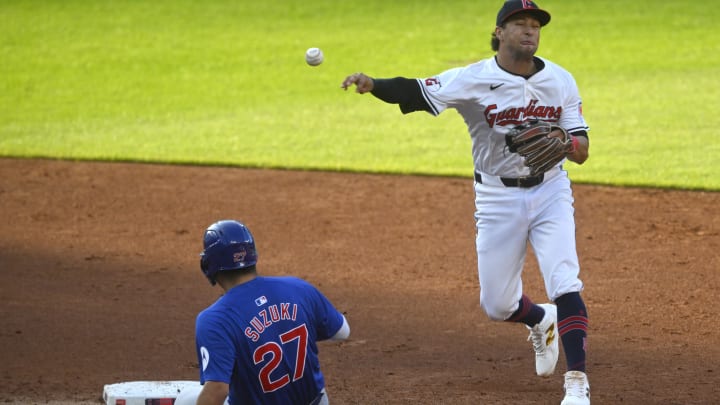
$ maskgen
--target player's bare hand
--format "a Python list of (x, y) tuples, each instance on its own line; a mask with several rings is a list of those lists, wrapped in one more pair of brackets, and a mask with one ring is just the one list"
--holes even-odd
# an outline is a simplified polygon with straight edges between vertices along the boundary
[(362, 73), (354, 73), (345, 78), (341, 86), (345, 91), (354, 84), (356, 87), (356, 92), (362, 94), (372, 91), (374, 86), (374, 83), (372, 78)]

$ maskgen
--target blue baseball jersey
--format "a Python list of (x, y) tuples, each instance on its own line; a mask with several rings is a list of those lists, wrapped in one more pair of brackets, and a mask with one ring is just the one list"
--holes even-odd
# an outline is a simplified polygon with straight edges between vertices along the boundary
[(293, 277), (257, 277), (250, 281), (231, 288), (213, 304), (198, 315), (196, 321), (196, 346), (200, 367), (200, 382), (215, 381), (230, 384), (229, 404), (308, 404), (316, 398), (325, 385), (319, 362), (317, 341), (329, 339), (339, 331), (343, 324), (343, 317), (322, 293), (306, 281)]

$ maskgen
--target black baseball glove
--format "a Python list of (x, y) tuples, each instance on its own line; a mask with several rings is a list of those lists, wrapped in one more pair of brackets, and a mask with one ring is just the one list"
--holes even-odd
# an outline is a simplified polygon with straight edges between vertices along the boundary
[(524, 164), (530, 168), (530, 174), (535, 175), (543, 173), (555, 166), (565, 158), (567, 154), (572, 152), (574, 147), (571, 135), (562, 127), (540, 120), (534, 120), (516, 126), (506, 134), (506, 144), (510, 152), (517, 153), (524, 158)]

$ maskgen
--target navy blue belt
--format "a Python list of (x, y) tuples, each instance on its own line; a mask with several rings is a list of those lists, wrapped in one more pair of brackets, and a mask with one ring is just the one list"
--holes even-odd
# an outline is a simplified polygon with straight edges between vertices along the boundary
[[(538, 185), (542, 183), (544, 179), (544, 173), (534, 176), (527, 176), (515, 178), (503, 177), (499, 177), (500, 181), (507, 187), (514, 187), (527, 188), (532, 187)], [(475, 172), (474, 175), (475, 181), (482, 184), (482, 177), (480, 173)]]

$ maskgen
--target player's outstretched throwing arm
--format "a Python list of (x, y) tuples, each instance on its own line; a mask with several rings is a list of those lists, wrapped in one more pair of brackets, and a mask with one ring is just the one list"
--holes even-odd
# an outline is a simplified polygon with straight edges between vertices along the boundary
[[(401, 111), (405, 114), (416, 111), (425, 111), (434, 115), (439, 115), (438, 110), (432, 107), (423, 95), (419, 80), (402, 77), (398, 77), (386, 79), (373, 78), (363, 73), (353, 73), (345, 78), (340, 86), (345, 90), (354, 85), (356, 86), (356, 93), (364, 94), (369, 92), (377, 98), (386, 102), (399, 105)], [(566, 158), (578, 164), (584, 163), (588, 157), (589, 142), (586, 132), (582, 131), (572, 133), (572, 148), (565, 153)]]
[(354, 84), (356, 87), (356, 92), (360, 94), (364, 94), (369, 92), (379, 99), (388, 103), (399, 104), (401, 111), (405, 114), (416, 111), (426, 111), (435, 115), (432, 109), (424, 98), (420, 87), (417, 80), (402, 77), (398, 77), (387, 79), (376, 79), (368, 76), (362, 73), (355, 73), (348, 76), (342, 83), (341, 87), (346, 90)]

